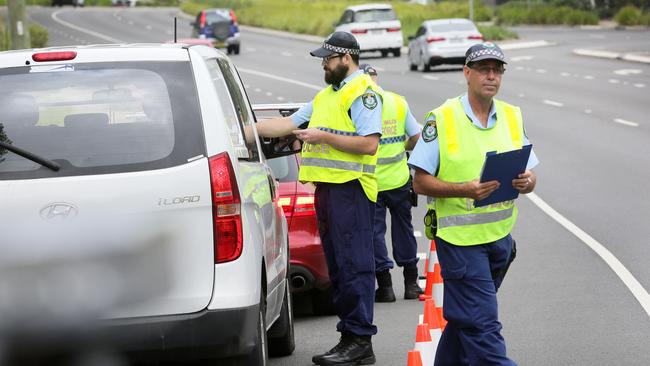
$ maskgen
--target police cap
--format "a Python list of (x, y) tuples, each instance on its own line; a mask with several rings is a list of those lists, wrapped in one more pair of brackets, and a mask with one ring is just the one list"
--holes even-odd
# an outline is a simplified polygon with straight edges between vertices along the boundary
[(324, 58), (336, 54), (347, 54), (358, 55), (360, 52), (360, 47), (355, 37), (351, 33), (338, 31), (329, 35), (325, 40), (320, 48), (310, 52), (310, 55), (320, 58)]
[(489, 42), (484, 42), (471, 46), (466, 52), (466, 59), (465, 64), (468, 65), (468, 64), (484, 60), (496, 60), (506, 64), (504, 54), (500, 47), (493, 43)]

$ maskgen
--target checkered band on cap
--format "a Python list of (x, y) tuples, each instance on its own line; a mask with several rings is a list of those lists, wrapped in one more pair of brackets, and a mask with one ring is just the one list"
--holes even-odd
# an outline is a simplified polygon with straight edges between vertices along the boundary
[(482, 48), (484, 49), (477, 50), (471, 53), (467, 58), (467, 63), (471, 62), (476, 59), (482, 56), (493, 56), (497, 59), (502, 61), (504, 60), (504, 56), (502, 52), (501, 53), (498, 49), (492, 48)]
[(327, 43), (323, 43), (322, 48), (338, 53), (345, 54), (352, 54), (357, 55), (360, 53), (360, 49), (353, 49), (340, 47), (331, 45)]

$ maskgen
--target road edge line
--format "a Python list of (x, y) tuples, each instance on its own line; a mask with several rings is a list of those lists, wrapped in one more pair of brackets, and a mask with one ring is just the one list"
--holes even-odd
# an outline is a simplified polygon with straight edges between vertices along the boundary
[(583, 242), (599, 256), (614, 272), (629, 289), (645, 311), (650, 318), (650, 295), (622, 263), (607, 249), (600, 243), (550, 206), (542, 199), (534, 193), (530, 193), (526, 195), (535, 205)]
[(70, 28), (89, 35), (114, 43), (121, 44), (126, 42), (92, 31), (88, 30), (65, 21), (58, 18), (58, 14), (64, 12), (69, 12), (65, 10), (59, 10), (51, 14), (51, 18), (56, 22), (60, 24)]

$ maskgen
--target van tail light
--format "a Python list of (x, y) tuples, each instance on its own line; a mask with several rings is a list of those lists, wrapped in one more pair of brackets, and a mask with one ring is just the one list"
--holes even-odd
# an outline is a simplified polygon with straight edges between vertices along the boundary
[(32, 59), (37, 62), (60, 61), (65, 61), (75, 59), (78, 53), (74, 51), (58, 51), (56, 52), (48, 52), (36, 53), (32, 55)]
[(237, 18), (234, 12), (234, 10), (230, 10), (230, 16), (233, 23), (236, 24), (237, 22)]
[(386, 31), (391, 32), (396, 32), (401, 30), (401, 27), (391, 27), (386, 29), (388, 30)]
[(472, 40), (483, 40), (483, 36), (481, 35), (471, 35), (467, 37), (469, 38), (467, 39)]
[(236, 259), (241, 255), (243, 247), (243, 237), (241, 213), (241, 201), (233, 169), (228, 153), (222, 153), (209, 158), (209, 162), (212, 196), (214, 247), (215, 254), (214, 259), (215, 263), (221, 263), (231, 261)]
[(426, 39), (427, 43), (430, 43), (443, 41), (446, 39), (443, 37), (427, 37)]
[(201, 14), (200, 22), (200, 26), (201, 28), (205, 27), (206, 23), (206, 15), (205, 11), (202, 11)]
[(366, 29), (352, 29), (351, 32), (353, 34), (365, 34), (369, 31)]

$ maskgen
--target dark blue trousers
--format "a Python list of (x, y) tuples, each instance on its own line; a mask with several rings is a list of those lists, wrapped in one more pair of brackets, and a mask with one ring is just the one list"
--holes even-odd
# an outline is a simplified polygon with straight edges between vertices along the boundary
[(318, 183), (316, 189), (316, 208), (322, 244), (327, 263), (333, 290), (333, 301), (340, 319), (336, 330), (362, 336), (377, 334), (377, 328), (373, 324), (373, 318), (375, 286), (375, 271), (373, 251), (373, 225), (375, 205), (366, 196), (358, 180), (354, 180), (342, 184)]
[(513, 238), (509, 235), (492, 243), (472, 246), (456, 246), (436, 237), (437, 251), (444, 283), (444, 295), (443, 314), (448, 323), (443, 333), (437, 349), (435, 366), (485, 366), (489, 365), (516, 366), (515, 362), (507, 358), (505, 342), (500, 332), (502, 327), (498, 319), (498, 310), (496, 293), (506, 273), (499, 272), (506, 266), (511, 255), (513, 244)]
[(393, 256), (398, 266), (402, 267), (416, 265), (418, 261), (417, 252), (417, 243), (413, 233), (410, 196), (409, 191), (410, 182), (403, 186), (395, 189), (379, 192), (375, 210), (374, 229), (374, 241), (373, 239), (376, 272), (380, 272), (386, 270), (392, 269), (394, 265), (388, 254), (385, 238), (387, 228), (386, 221), (386, 215), (387, 207), (391, 215), (391, 235), (393, 252)]

